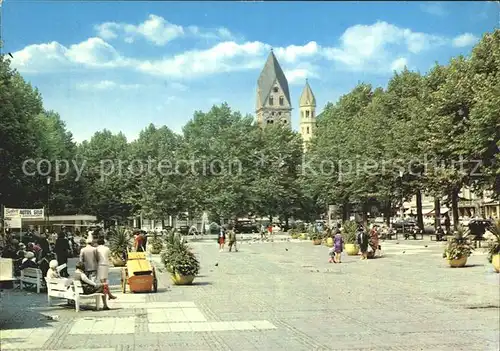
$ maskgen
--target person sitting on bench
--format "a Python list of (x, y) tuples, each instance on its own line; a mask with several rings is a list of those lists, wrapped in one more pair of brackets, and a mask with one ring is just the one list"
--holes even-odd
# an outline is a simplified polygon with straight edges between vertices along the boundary
[(442, 241), (444, 236), (445, 236), (445, 234), (441, 226), (438, 226), (436, 232), (436, 241)]
[[(104, 294), (104, 285), (95, 282), (88, 278), (84, 272), (85, 268), (83, 262), (77, 262), (75, 272), (72, 278), (81, 282), (82, 287), (84, 295), (89, 295), (93, 294), (98, 293)], [(106, 300), (107, 295), (102, 295), (103, 306), (103, 310), (108, 310), (110, 309), (107, 304), (107, 298)]]

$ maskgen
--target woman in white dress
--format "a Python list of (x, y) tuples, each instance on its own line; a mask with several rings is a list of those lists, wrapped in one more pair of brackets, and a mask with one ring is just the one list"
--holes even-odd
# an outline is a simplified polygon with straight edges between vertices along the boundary
[(103, 285), (104, 287), (105, 294), (109, 294), (108, 295), (110, 299), (116, 299), (116, 296), (112, 295), (109, 289), (108, 281), (109, 269), (109, 265), (110, 249), (104, 245), (105, 241), (104, 238), (99, 238), (97, 242), (98, 244), (97, 249), (98, 258), (98, 262), (97, 277)]

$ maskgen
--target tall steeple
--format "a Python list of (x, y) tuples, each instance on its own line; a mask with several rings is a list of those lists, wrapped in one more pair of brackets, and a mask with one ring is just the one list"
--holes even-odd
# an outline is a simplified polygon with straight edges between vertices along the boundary
[(256, 110), (257, 120), (258, 124), (262, 127), (273, 124), (280, 124), (287, 125), (291, 129), (291, 104), (289, 88), (287, 79), (272, 50), (271, 50), (263, 69), (259, 77), (257, 85)]
[(314, 134), (316, 126), (316, 116), (315, 112), (316, 106), (316, 102), (315, 97), (309, 84), (307, 79), (299, 101), (300, 121), (300, 131), (304, 144), (304, 148), (307, 149), (307, 145)]

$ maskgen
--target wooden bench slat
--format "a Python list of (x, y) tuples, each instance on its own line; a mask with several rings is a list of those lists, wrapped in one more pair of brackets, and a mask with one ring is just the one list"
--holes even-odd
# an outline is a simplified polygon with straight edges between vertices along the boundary
[(83, 294), (83, 289), (80, 281), (72, 281), (70, 285), (68, 285), (68, 280), (65, 278), (58, 278), (54, 279), (46, 279), (47, 283), (47, 290), (49, 306), (51, 301), (50, 297), (63, 298), (75, 301), (75, 309), (78, 313), (80, 305), (80, 299), (94, 298), (96, 303), (96, 309), (99, 309), (99, 299), (105, 295), (101, 293), (87, 294), (89, 295)]
[(21, 290), (23, 287), (23, 283), (26, 283), (36, 285), (37, 291), (37, 293), (40, 293), (41, 288), (43, 284), (43, 279), (41, 270), (37, 268), (26, 268), (22, 270), (21, 271), (21, 276), (19, 280), (20, 282), (20, 286)]

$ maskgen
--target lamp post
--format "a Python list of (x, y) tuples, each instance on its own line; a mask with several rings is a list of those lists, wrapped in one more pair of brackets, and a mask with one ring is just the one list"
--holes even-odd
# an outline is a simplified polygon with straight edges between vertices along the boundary
[(46, 179), (47, 189), (47, 211), (46, 215), (47, 221), (47, 227), (51, 226), (50, 225), (50, 220), (49, 216), (50, 210), (50, 189), (51, 177), (49, 176), (48, 175)]
[(401, 211), (402, 223), (402, 227), (403, 237), (405, 233), (404, 212), (404, 203), (403, 178), (404, 172), (401, 170), (399, 170), (399, 175), (401, 182)]

